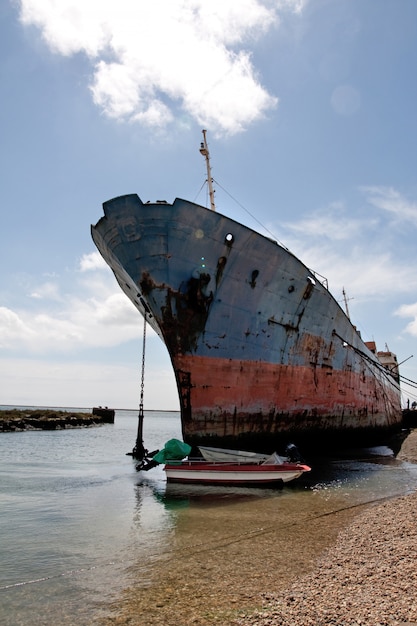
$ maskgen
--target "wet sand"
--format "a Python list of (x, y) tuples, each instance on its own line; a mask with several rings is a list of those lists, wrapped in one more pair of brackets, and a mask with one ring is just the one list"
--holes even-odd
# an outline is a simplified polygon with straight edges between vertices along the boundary
[[(215, 624), (234, 626), (314, 626), (366, 624), (370, 626), (417, 624), (417, 569), (415, 562), (417, 539), (417, 495), (406, 496), (372, 505), (366, 504), (349, 508), (332, 500), (328, 512), (322, 504), (314, 516), (314, 499), (306, 492), (305, 507), (296, 502), (301, 511), (294, 523), (294, 514), (277, 525), (273, 518), (276, 498), (239, 502), (238, 516), (233, 515), (233, 528), (230, 529), (231, 505), (210, 508), (210, 537), (204, 535), (206, 528), (201, 510), (191, 509), (177, 520), (182, 526), (173, 538), (174, 546), (160, 561), (146, 587), (132, 584), (102, 623), (123, 625), (176, 626), (208, 626)], [(417, 431), (413, 431), (404, 442), (397, 458), (417, 463)], [(135, 574), (140, 581), (140, 567)]]

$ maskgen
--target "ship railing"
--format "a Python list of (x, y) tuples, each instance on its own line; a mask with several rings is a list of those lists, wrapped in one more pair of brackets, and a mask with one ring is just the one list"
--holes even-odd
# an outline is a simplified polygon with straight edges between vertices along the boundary
[(316, 271), (309, 268), (309, 270), (319, 281), (328, 291), (329, 288), (328, 284), (328, 280), (327, 278)]

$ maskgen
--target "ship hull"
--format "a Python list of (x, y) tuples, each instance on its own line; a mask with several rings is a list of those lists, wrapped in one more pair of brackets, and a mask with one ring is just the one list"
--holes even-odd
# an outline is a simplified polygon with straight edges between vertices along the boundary
[(398, 429), (402, 419), (398, 378), (382, 366), (377, 356), (366, 345), (324, 283), (285, 248), (221, 214), (180, 199), (172, 203), (143, 204), (136, 194), (113, 199), (103, 205), (105, 215), (92, 229), (92, 236), (100, 252), (113, 271), (120, 286), (166, 344), (176, 377), (180, 403), (183, 437), (187, 443), (267, 451), (279, 450), (290, 441), (302, 446), (339, 444), (360, 445), (379, 439)]

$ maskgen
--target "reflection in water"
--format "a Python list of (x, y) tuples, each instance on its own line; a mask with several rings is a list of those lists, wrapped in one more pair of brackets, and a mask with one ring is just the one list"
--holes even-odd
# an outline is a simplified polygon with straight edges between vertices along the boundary
[(313, 468), (312, 474), (305, 477), (306, 486), (316, 492), (320, 490), (340, 492), (344, 491), (347, 500), (346, 505), (351, 506), (410, 493), (416, 489), (416, 465), (404, 462), (397, 459), (390, 448), (381, 445), (381, 447), (353, 450), (343, 458), (331, 459), (318, 459)]

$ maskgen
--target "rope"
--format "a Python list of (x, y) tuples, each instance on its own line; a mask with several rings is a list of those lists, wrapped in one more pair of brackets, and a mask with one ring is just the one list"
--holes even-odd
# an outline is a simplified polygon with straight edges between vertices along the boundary
[[(333, 335), (337, 336), (338, 338), (348, 346), (361, 357), (364, 359), (365, 363), (370, 364), (376, 366), (383, 375), (390, 380), (395, 379), (395, 375), (391, 371), (386, 369), (382, 364), (374, 361), (367, 355), (365, 353), (354, 346), (341, 337), (336, 331), (333, 331)], [(398, 384), (402, 383), (407, 385), (412, 388), (417, 389), (417, 382), (407, 378), (402, 375), (398, 373)], [(412, 397), (417, 398), (411, 391), (407, 391), (407, 395)], [(405, 392), (402, 388), (400, 388), (403, 396)], [(386, 397), (386, 394), (383, 395)]]
[(417, 382), (407, 378), (401, 375), (400, 376), (401, 381), (414, 387), (417, 388)]
[(216, 185), (222, 189), (238, 206), (242, 209), (269, 234), (272, 238), (278, 242), (281, 247), (290, 252), (288, 248), (278, 239), (272, 231), (271, 231), (259, 220), (241, 203), (221, 185), (217, 180), (213, 179)]
[(338, 334), (334, 329), (331, 335), (338, 337), (344, 344), (350, 348), (357, 354), (366, 362), (376, 367), (377, 370), (387, 378), (391, 382), (395, 381), (395, 375), (391, 371), (386, 369), (380, 362), (371, 358), (365, 353), (361, 350), (357, 348), (345, 339)]

